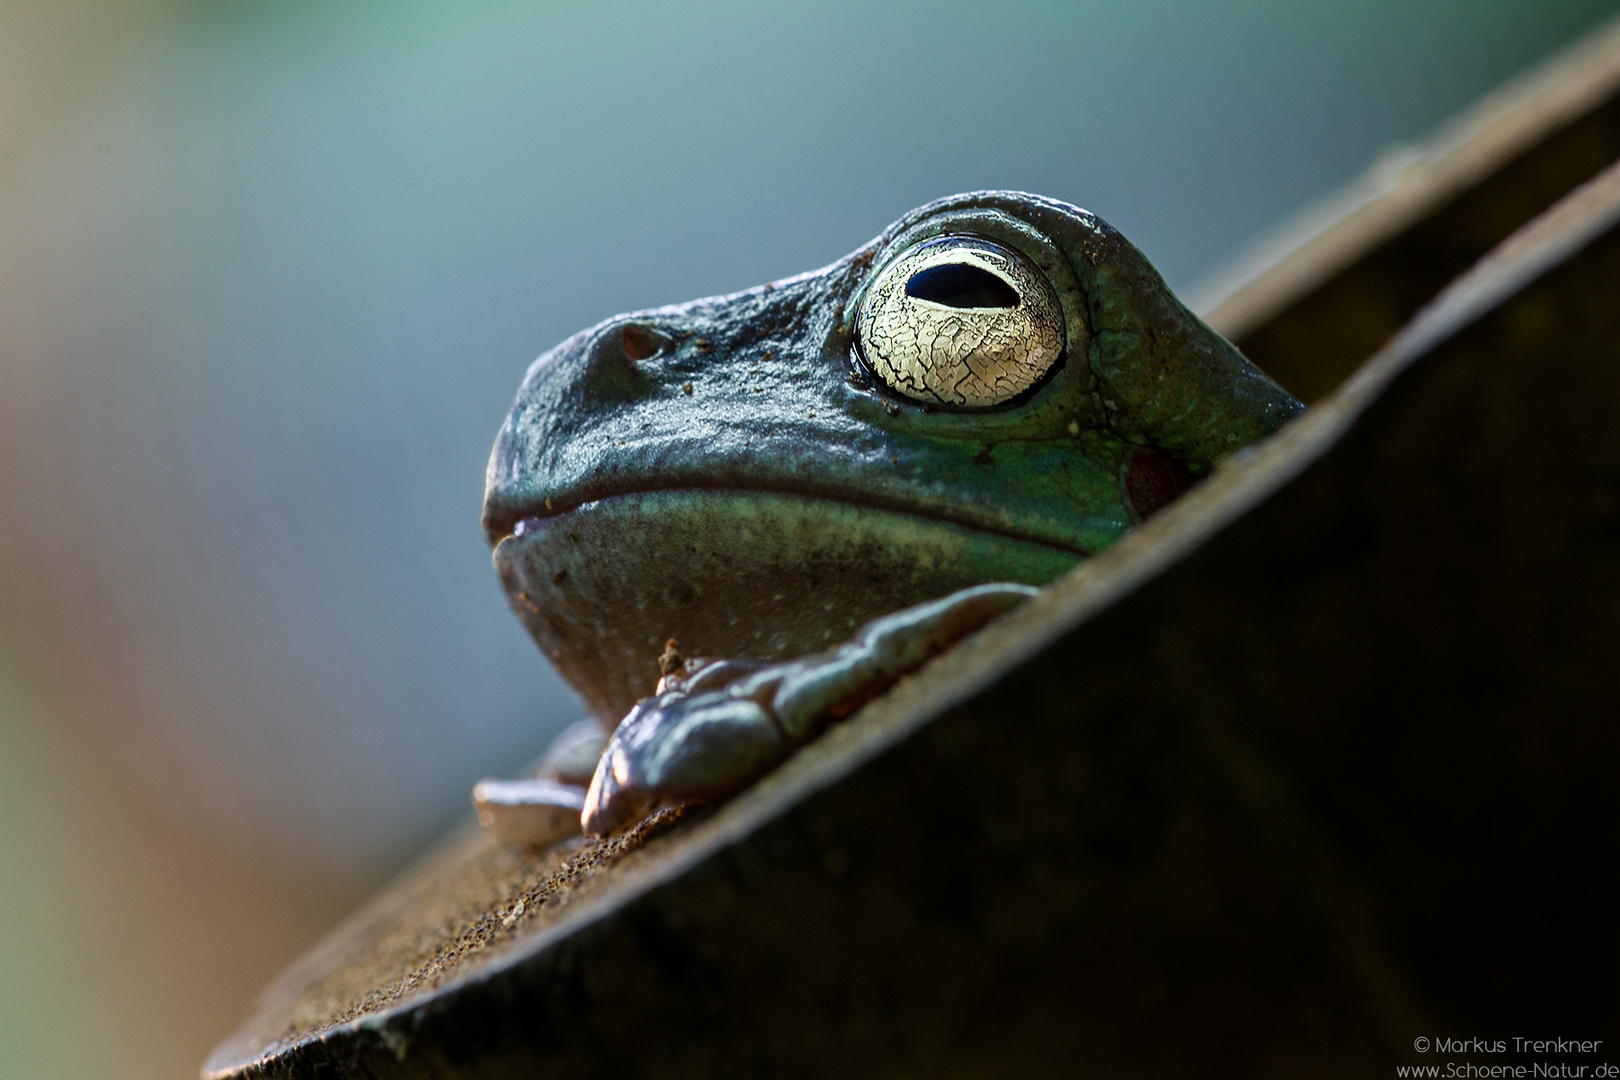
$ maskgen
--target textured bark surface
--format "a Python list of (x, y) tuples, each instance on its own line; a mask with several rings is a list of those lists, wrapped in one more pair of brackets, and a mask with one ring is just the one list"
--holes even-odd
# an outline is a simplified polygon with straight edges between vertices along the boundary
[[(1620, 180), (1610, 175), (1477, 267), (1327, 401), (1018, 611), (923, 670), (726, 806), (659, 824), (621, 848), (523, 856), (463, 836), (288, 973), (207, 1067), (217, 1077), (1028, 1075), (1374, 1075), (1413, 1061), (1416, 1036), (1554, 1034), (1620, 1043), (1620, 672)], [(446, 943), (481, 942), (451, 957)]]

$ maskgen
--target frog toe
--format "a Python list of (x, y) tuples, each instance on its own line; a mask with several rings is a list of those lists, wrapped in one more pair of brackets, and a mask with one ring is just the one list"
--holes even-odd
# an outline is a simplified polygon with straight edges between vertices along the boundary
[(794, 748), (767, 710), (752, 699), (716, 692), (689, 696), (672, 694), (640, 703), (616, 729), (592, 779), (581, 818), (583, 831), (590, 836), (610, 835), (640, 820), (661, 803), (688, 801), (728, 794), (752, 781), (786, 758)]
[(580, 830), (580, 816), (586, 793), (584, 787), (543, 779), (513, 781), (485, 780), (473, 787), (473, 800), (481, 824), (492, 837), (499, 842), (545, 846), (578, 834)]

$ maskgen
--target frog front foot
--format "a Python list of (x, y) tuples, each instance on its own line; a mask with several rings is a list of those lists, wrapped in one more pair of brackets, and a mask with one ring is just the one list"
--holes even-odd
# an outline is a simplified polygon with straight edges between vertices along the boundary
[(1037, 589), (1016, 584), (988, 584), (971, 588), (871, 621), (851, 641), (826, 652), (779, 663), (720, 659), (673, 659), (653, 696), (638, 703), (612, 733), (585, 794), (580, 824), (586, 836), (606, 836), (636, 823), (661, 805), (727, 796), (762, 776), (838, 719), (842, 719), (942, 651), (1035, 594)]
[(726, 796), (762, 776), (835, 721), (845, 717), (926, 661), (1036, 593), (1037, 589), (1012, 583), (976, 586), (869, 622), (852, 640), (832, 650), (786, 662), (680, 657), (667, 650), (655, 695), (638, 702), (609, 737), (590, 719), (575, 723), (553, 740), (534, 779), (481, 781), (472, 791), (480, 822), (495, 840), (543, 847), (579, 834), (602, 837), (634, 824), (661, 805)]

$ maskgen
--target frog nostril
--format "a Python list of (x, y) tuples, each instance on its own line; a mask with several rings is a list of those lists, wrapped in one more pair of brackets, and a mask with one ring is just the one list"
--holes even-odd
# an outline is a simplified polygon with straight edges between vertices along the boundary
[(644, 393), (653, 385), (647, 374), (639, 364), (672, 350), (674, 339), (659, 330), (644, 324), (630, 322), (607, 326), (588, 346), (580, 374), (580, 386), (595, 397), (611, 401), (627, 401)]
[(655, 357), (667, 349), (673, 343), (669, 337), (656, 329), (639, 324), (631, 323), (624, 326), (622, 332), (623, 349), (626, 356), (633, 361), (642, 361)]

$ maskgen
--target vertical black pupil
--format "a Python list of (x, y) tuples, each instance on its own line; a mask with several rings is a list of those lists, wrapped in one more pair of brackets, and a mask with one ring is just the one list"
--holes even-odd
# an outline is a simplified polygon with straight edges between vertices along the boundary
[(1009, 283), (997, 275), (975, 265), (958, 263), (933, 265), (912, 275), (905, 285), (907, 296), (958, 308), (1010, 308), (1019, 306), (1019, 295)]

